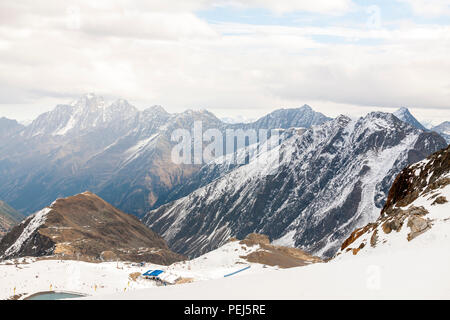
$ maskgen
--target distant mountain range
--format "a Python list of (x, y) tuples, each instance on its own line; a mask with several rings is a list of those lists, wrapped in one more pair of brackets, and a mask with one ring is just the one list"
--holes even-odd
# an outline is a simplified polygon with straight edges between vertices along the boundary
[(0, 119), (0, 137), (5, 138), (18, 132), (24, 129), (24, 126), (20, 124), (15, 120), (8, 119), (4, 117), (3, 117), (1, 118)]
[(437, 126), (433, 127), (429, 130), (418, 121), (411, 113), (407, 108), (403, 107), (393, 113), (396, 117), (405, 122), (413, 126), (414, 127), (424, 131), (432, 131), (436, 132), (442, 136), (447, 142), (448, 143), (450, 143), (450, 122), (446, 121)]
[[(375, 112), (356, 120), (343, 116), (306, 130), (287, 132), (280, 147), (264, 153), (254, 154), (249, 164), (238, 167), (228, 166), (226, 162), (218, 165), (211, 164), (202, 169), (198, 182), (185, 197), (162, 206), (148, 213), (143, 219), (146, 224), (164, 237), (175, 251), (191, 256), (197, 256), (221, 246), (230, 237), (241, 238), (250, 233), (254, 232), (268, 235), (277, 244), (298, 247), (308, 252), (325, 258), (333, 256), (345, 238), (357, 227), (376, 219), (386, 200), (389, 189), (395, 177), (406, 165), (420, 160), (446, 146), (444, 139), (437, 134), (418, 129), (400, 120), (391, 114)], [(260, 165), (259, 158), (268, 159), (265, 165)]]
[(0, 238), (15, 225), (25, 218), (26, 217), (11, 207), (6, 203), (4, 201), (0, 201)]
[(183, 129), (192, 130), (195, 121), (201, 121), (204, 129), (215, 128), (223, 132), (227, 129), (270, 129), (274, 128), (305, 127), (320, 124), (330, 119), (306, 106), (296, 109), (281, 109), (254, 122), (243, 124), (226, 124), (206, 110), (198, 111), (189, 110), (179, 114), (169, 114), (159, 105), (140, 111), (121, 99), (108, 106), (103, 99), (93, 94), (88, 94), (68, 105), (58, 105), (55, 109), (40, 116), (29, 125), (25, 127), (14, 121), (2, 119), (8, 126), (1, 132), (0, 149), (0, 197), (23, 213), (30, 214), (51, 203), (54, 199), (70, 196), (87, 190), (91, 190), (122, 210), (141, 216), (157, 205), (164, 204), (167, 196), (176, 187), (185, 183), (200, 169), (201, 165), (174, 164), (170, 159), (172, 147), (176, 144), (170, 140), (175, 129)]
[(436, 132), (446, 139), (447, 143), (450, 143), (450, 121), (445, 121), (439, 125), (432, 128), (431, 130)]
[[(5, 118), (0, 118), (0, 197), (25, 214), (30, 214), (48, 206), (56, 199), (61, 199), (90, 190), (121, 210), (135, 215), (167, 240), (175, 251), (191, 256), (197, 256), (222, 245), (232, 236), (243, 238), (253, 232), (267, 234), (276, 244), (294, 246), (325, 258), (333, 256), (340, 244), (354, 229), (376, 219), (377, 213), (386, 201), (388, 191), (396, 174), (408, 164), (422, 160), (430, 154), (448, 145), (435, 131), (447, 138), (448, 124), (444, 123), (430, 131), (424, 128), (405, 107), (392, 114), (374, 112), (355, 120), (342, 116), (332, 119), (314, 110), (308, 105), (293, 109), (279, 109), (253, 122), (239, 123), (226, 123), (207, 110), (170, 114), (159, 105), (140, 111), (122, 98), (110, 104), (94, 94), (87, 94), (70, 104), (59, 105), (53, 110), (43, 114), (26, 126)], [(265, 150), (259, 141), (249, 146), (248, 150), (235, 148), (220, 161), (198, 164), (177, 164), (171, 160), (171, 151), (177, 142), (172, 141), (172, 133), (178, 129), (192, 130), (195, 123), (201, 121), (204, 130), (216, 129), (223, 133), (229, 130), (275, 130), (281, 134), (274, 137), (281, 145)], [(235, 164), (234, 159), (246, 160)]]

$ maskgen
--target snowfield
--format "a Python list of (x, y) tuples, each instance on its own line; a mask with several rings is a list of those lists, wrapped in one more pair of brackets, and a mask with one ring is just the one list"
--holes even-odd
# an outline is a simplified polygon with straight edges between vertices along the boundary
[(440, 246), (419, 251), (412, 247), (400, 252), (393, 252), (342, 260), (296, 268), (275, 271), (271, 270), (261, 274), (247, 275), (166, 287), (152, 288), (119, 294), (91, 296), (86, 299), (163, 299), (182, 300), (203, 299), (208, 300), (223, 299), (246, 300), (283, 299), (287, 300), (292, 299), (450, 299), (450, 246), (448, 242)]
[[(69, 261), (21, 259), (29, 264), (8, 265), (8, 262), (0, 264), (0, 299), (6, 299), (16, 294), (32, 294), (45, 291), (73, 292), (88, 295), (85, 299), (166, 299), (170, 300), (195, 299), (320, 299), (450, 299), (450, 229), (446, 223), (433, 234), (433, 229), (397, 250), (384, 246), (365, 254), (354, 256), (343, 256), (329, 262), (289, 269), (265, 268), (261, 265), (235, 263), (239, 261), (232, 246), (226, 246), (189, 262), (175, 264), (169, 267), (150, 265), (139, 267), (126, 263), (105, 262), (96, 264), (76, 261)], [(142, 273), (150, 269), (161, 269), (180, 276), (197, 280), (192, 283), (161, 287), (157, 287), (154, 282), (142, 279), (135, 281), (129, 280), (128, 275), (134, 272)], [(238, 270), (249, 265), (250, 269), (224, 279), (224, 275)], [(411, 244), (421, 239), (418, 246)]]
[(164, 275), (176, 276), (191, 281), (202, 281), (222, 278), (226, 275), (243, 269), (250, 266), (250, 268), (233, 276), (238, 278), (245, 274), (255, 274), (279, 268), (275, 267), (268, 267), (258, 264), (250, 263), (239, 257), (251, 253), (259, 249), (259, 246), (248, 247), (237, 242), (231, 242), (216, 250), (190, 261), (176, 263), (168, 267), (151, 264), (147, 264), (141, 267), (136, 264), (121, 262), (88, 263), (80, 261), (60, 260), (38, 260), (34, 258), (23, 258), (0, 262), (0, 299), (6, 299), (19, 294), (21, 299), (36, 293), (50, 291), (77, 293), (91, 297), (101, 296), (147, 288), (161, 289), (154, 281), (138, 278), (135, 282), (129, 278), (130, 274), (138, 272), (142, 274), (149, 270), (159, 269), (165, 271)]
[(23, 295), (22, 298), (40, 292), (52, 291), (71, 292), (87, 295), (102, 294), (108, 294), (141, 288), (147, 288), (155, 284), (141, 281), (136, 282), (128, 280), (128, 275), (134, 272), (142, 272), (146, 268), (134, 267), (130, 264), (122, 263), (90, 263), (79, 261), (46, 260), (36, 261), (35, 258), (23, 258), (18, 260), (19, 264), (15, 264), (11, 261), (2, 262), (0, 265), (0, 299), (6, 299), (16, 295)]
[(128, 263), (119, 262), (89, 263), (80, 261), (58, 260), (46, 260), (36, 261), (35, 258), (18, 259), (19, 263), (15, 264), (10, 261), (0, 263), (0, 299), (7, 299), (15, 295), (22, 295), (21, 299), (36, 293), (50, 291), (79, 293), (84, 295), (109, 294), (131, 290), (147, 288), (157, 285), (153, 282), (144, 280), (132, 281), (128, 278), (130, 274), (136, 272), (142, 273), (158, 266), (135, 267)]

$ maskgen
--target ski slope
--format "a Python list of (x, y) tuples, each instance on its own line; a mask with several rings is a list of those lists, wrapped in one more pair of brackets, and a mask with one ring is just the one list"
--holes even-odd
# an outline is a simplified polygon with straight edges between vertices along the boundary
[(243, 275), (239, 277), (231, 277), (180, 285), (140, 290), (118, 294), (91, 296), (83, 299), (109, 299), (192, 300), (200, 299), (205, 300), (231, 299), (235, 300), (296, 299), (450, 299), (450, 246), (448, 241), (439, 245), (418, 251), (414, 246), (399, 252), (384, 252), (362, 257), (351, 257), (322, 264), (316, 264), (303, 267), (281, 270), (269, 270), (263, 273)]

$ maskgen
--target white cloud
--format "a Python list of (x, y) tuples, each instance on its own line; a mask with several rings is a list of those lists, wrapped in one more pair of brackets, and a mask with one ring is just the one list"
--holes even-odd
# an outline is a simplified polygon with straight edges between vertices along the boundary
[(450, 15), (450, 2), (447, 0), (397, 0), (408, 4), (412, 7), (413, 11), (416, 15), (432, 17), (442, 16), (446, 16)]
[(122, 38), (143, 38), (167, 40), (173, 40), (185, 38), (190, 38), (213, 37), (217, 36), (213, 29), (208, 26), (208, 24), (198, 19), (195, 15), (188, 13), (171, 13), (149, 12), (145, 13), (131, 12), (125, 12), (125, 13), (91, 16), (86, 17), (81, 25), (81, 30), (91, 35), (106, 36), (112, 36)]
[(224, 5), (235, 6), (244, 8), (255, 7), (265, 8), (278, 13), (283, 13), (297, 11), (332, 14), (341, 14), (350, 10), (353, 5), (351, 0), (335, 0), (331, 1), (327, 0), (304, 1), (300, 0), (279, 0), (275, 1), (271, 0), (217, 0), (215, 5)]
[[(353, 112), (360, 106), (393, 108), (402, 105), (419, 108), (448, 109), (450, 99), (450, 65), (448, 61), (450, 26), (404, 24), (394, 29), (378, 29), (335, 27), (297, 27), (263, 26), (224, 23), (210, 25), (193, 14), (194, 10), (224, 3), (216, 1), (177, 1), (173, 7), (162, 1), (114, 1), (78, 2), (80, 21), (71, 16), (78, 13), (60, 2), (42, 0), (43, 5), (26, 6), (29, 2), (18, 0), (10, 3), (0, 2), (0, 13), (6, 20), (0, 19), (0, 116), (5, 115), (27, 118), (86, 92), (94, 91), (107, 97), (123, 97), (142, 107), (159, 103), (171, 111), (205, 107), (223, 114), (246, 112), (250, 116), (257, 116), (276, 107), (292, 107), (309, 103), (321, 111), (334, 115), (337, 108), (343, 108), (337, 113)], [(317, 10), (299, 1), (289, 6), (290, 1), (281, 1), (286, 7), (270, 8), (274, 10)], [(316, 40), (313, 35), (338, 37), (341, 41), (327, 43)], [(254, 0), (254, 5), (270, 7), (272, 2)], [(332, 8), (316, 7), (324, 12)], [(23, 106), (37, 106), (33, 110)], [(358, 39), (365, 41), (364, 45), (359, 44)]]

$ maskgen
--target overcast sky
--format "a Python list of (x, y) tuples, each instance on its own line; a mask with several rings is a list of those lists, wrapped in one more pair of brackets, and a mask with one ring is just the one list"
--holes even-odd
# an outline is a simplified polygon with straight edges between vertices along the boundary
[(341, 113), (357, 116), (375, 109), (389, 111), (401, 106), (409, 107), (420, 120), (437, 123), (450, 119), (450, 0), (385, 0), (381, 1), (323, 0), (308, 1), (296, 0), (135, 0), (60, 1), (40, 0), (1, 0), (0, 5), (0, 115), (21, 120), (30, 119), (60, 103), (67, 103), (87, 92), (94, 92), (110, 100), (123, 97), (141, 109), (158, 104), (170, 112), (206, 108), (221, 117), (230, 116), (256, 117), (281, 107), (296, 107), (306, 104), (333, 117)]

